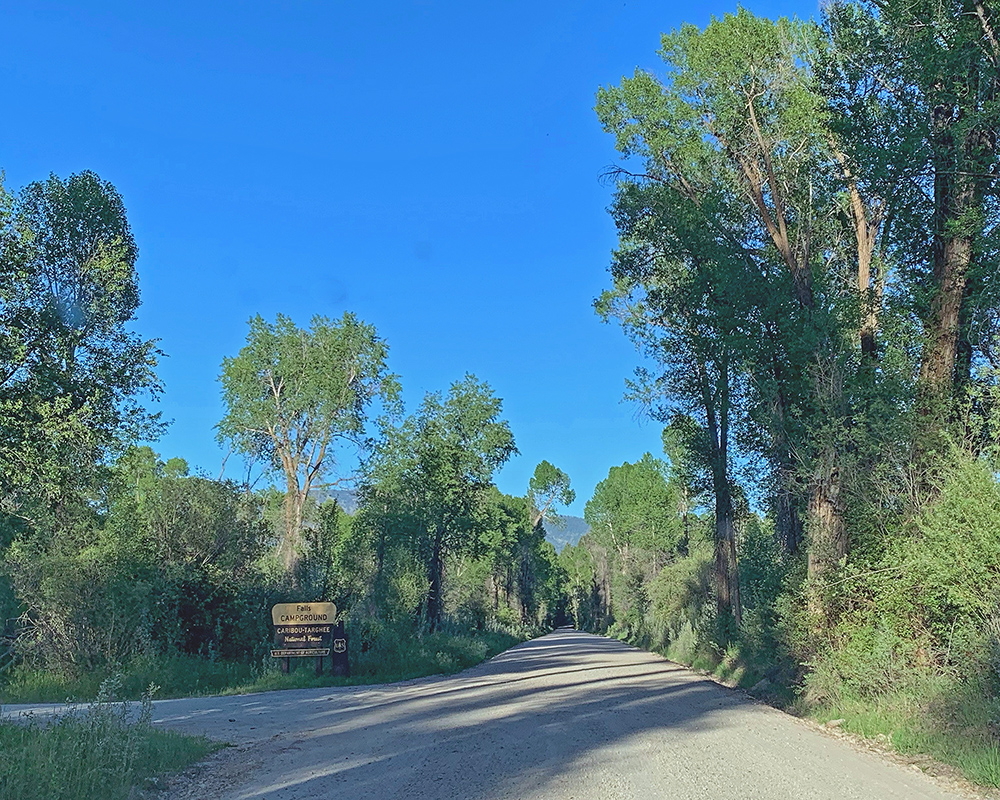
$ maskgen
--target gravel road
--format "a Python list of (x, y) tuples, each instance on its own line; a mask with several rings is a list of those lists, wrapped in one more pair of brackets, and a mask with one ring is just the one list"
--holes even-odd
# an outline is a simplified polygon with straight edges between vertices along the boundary
[(253, 695), (160, 701), (156, 705), (156, 724), (234, 744), (154, 794), (163, 800), (307, 800), (350, 798), (574, 800), (756, 798), (775, 800), (870, 798), (880, 800), (941, 800), (968, 796), (907, 766), (886, 760), (656, 656), (605, 638), (563, 629), (521, 645), (456, 676), (423, 679), (390, 685), (284, 691)]

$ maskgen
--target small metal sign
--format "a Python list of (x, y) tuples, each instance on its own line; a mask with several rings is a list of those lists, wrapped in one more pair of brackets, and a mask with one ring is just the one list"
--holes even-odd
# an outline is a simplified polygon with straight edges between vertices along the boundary
[(333, 652), (338, 653), (342, 653), (346, 652), (346, 639), (340, 638), (333, 640)]
[(277, 658), (300, 657), (309, 656), (324, 657), (330, 655), (330, 648), (297, 648), (295, 649), (271, 649), (271, 656)]

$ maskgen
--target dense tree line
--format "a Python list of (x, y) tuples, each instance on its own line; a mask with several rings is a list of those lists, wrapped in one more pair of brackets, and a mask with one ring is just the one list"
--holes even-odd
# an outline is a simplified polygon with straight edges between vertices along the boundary
[[(287, 317), (251, 318), (245, 348), (222, 362), (220, 378), (226, 412), (218, 427), (218, 440), (248, 467), (243, 481), (192, 474), (183, 458), (164, 459), (141, 441), (155, 438), (162, 425), (144, 406), (161, 391), (155, 372), (157, 347), (130, 329), (139, 303), (135, 245), (121, 198), (113, 186), (89, 172), (62, 179), (55, 177), (0, 196), (0, 608), (4, 621), (0, 667), (7, 677), (32, 668), (72, 675), (126, 669), (132, 661), (177, 656), (259, 663), (267, 658), (270, 604), (287, 600), (333, 600), (365, 651), (436, 632), (508, 631), (518, 636), (545, 627), (561, 613), (561, 572), (544, 534), (543, 519), (572, 497), (565, 474), (545, 462), (523, 498), (504, 495), (493, 485), (494, 474), (516, 451), (512, 432), (490, 387), (469, 374), (444, 393), (429, 393), (415, 413), (404, 416), (398, 379), (388, 369), (388, 347), (373, 328), (348, 312), (339, 320), (317, 316), (303, 329)], [(358, 487), (359, 509), (348, 516), (327, 490), (350, 478)], [(353, 453), (362, 456), (359, 474), (347, 474), (337, 458)]]
[[(629, 395), (663, 426), (663, 454), (612, 467), (585, 506), (590, 533), (557, 556), (544, 534), (575, 496), (565, 472), (542, 461), (520, 498), (499, 492), (493, 476), (518, 451), (499, 398), (477, 376), (465, 375), (406, 414), (385, 341), (356, 315), (313, 318), (306, 329), (284, 316), (251, 319), (245, 347), (220, 366), (225, 410), (218, 439), (248, 467), (245, 480), (211, 479), (149, 448), (162, 424), (144, 402), (158, 394), (157, 345), (131, 330), (138, 304), (137, 251), (118, 192), (91, 172), (0, 193), (0, 610), (5, 621), (0, 671), (40, 668), (80, 674), (178, 654), (204, 659), (260, 662), (268, 647), (267, 608), (283, 599), (333, 600), (349, 623), (359, 652), (453, 632), (505, 630), (525, 635), (563, 621), (658, 648), (687, 663), (739, 672), (744, 681), (808, 701), (914, 709), (967, 737), (993, 741), (1000, 722), (1000, 504), (996, 343), (1000, 327), (997, 197), (1000, 55), (993, 11), (985, 4), (885, 0), (877, 4), (831, 3), (819, 22), (762, 19), (745, 10), (662, 36), (662, 72), (640, 71), (598, 91), (596, 113), (619, 151), (612, 214), (620, 237), (597, 313), (620, 323), (649, 364), (629, 382)], [(347, 515), (328, 491), (349, 478), (357, 488), (358, 509)], [(344, 472), (345, 453), (361, 456), (357, 475)]]
[[(981, 699), (1000, 697), (997, 580), (1000, 576), (1000, 530), (996, 524), (997, 294), (998, 45), (988, 4), (889, 2), (826, 5), (821, 22), (768, 21), (745, 10), (662, 36), (662, 73), (642, 70), (598, 91), (596, 112), (623, 159), (609, 174), (617, 186), (612, 212), (620, 236), (611, 267), (612, 285), (595, 303), (600, 315), (618, 321), (651, 363), (630, 381), (630, 395), (665, 425), (666, 465), (651, 458), (614, 468), (587, 507), (592, 531), (578, 547), (562, 554), (573, 614), (586, 623), (716, 664), (741, 648), (756, 677), (809, 687), (816, 696), (878, 695), (939, 681), (978, 703), (977, 735), (991, 735)], [(924, 693), (927, 708), (948, 706)]]

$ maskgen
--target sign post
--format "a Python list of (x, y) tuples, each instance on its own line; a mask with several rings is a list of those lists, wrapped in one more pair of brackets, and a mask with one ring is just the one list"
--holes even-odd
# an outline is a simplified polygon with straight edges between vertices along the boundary
[[(322, 602), (318, 603), (277, 603), (272, 609), (272, 622), (274, 630), (274, 646), (270, 656), (282, 659), (282, 673), (290, 670), (290, 658), (315, 657), (317, 675), (322, 673), (323, 658), (330, 654), (334, 647), (333, 636), (336, 608), (333, 603)], [(337, 626), (343, 638), (343, 622)], [(331, 660), (336, 663), (336, 658)]]

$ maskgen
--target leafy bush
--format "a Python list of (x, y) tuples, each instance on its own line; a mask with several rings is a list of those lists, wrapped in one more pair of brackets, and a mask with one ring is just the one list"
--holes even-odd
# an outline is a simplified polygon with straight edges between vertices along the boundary
[(81, 671), (91, 670), (112, 662), (120, 661), (149, 648), (152, 640), (153, 612), (159, 581), (157, 574), (128, 553), (94, 545), (74, 554), (40, 553), (15, 545), (7, 555), (7, 564), (14, 577), (14, 585), (28, 607), (28, 625), (19, 636), (17, 646), (20, 655), (32, 662)]
[(975, 619), (978, 623), (1000, 610), (997, 588), (1000, 584), (1000, 487), (990, 466), (957, 451), (941, 479), (938, 497), (914, 521), (912, 535), (898, 538), (889, 556), (889, 564), (900, 564), (900, 574), (882, 584), (887, 609), (904, 614), (944, 645), (957, 623)]
[(441, 631), (431, 634), (420, 634), (407, 627), (384, 627), (370, 637), (366, 646), (352, 653), (352, 677), (362, 679), (368, 678), (383, 681), (401, 680), (439, 673), (450, 673), (475, 665), (514, 645), (522, 639), (505, 632), (458, 633)]
[(668, 646), (682, 635), (688, 643), (684, 649), (691, 649), (691, 639), (696, 631), (702, 631), (704, 624), (711, 615), (711, 577), (714, 558), (712, 546), (709, 542), (696, 541), (691, 543), (688, 556), (679, 558), (661, 569), (649, 587), (650, 608), (648, 624), (651, 632), (651, 642), (654, 647), (661, 649)]
[[(991, 638), (983, 633), (989, 621), (1000, 613), (1000, 598), (995, 591), (1000, 582), (1000, 486), (986, 463), (955, 451), (940, 475), (936, 496), (907, 526), (897, 531), (882, 562), (850, 564), (826, 590), (826, 602), (839, 611), (833, 625), (823, 635), (815, 657), (816, 685), (834, 675), (852, 695), (874, 697), (912, 681), (914, 672), (969, 673), (986, 676), (997, 675), (997, 662)], [(988, 682), (994, 695), (1000, 688), (999, 679)]]
[(812, 665), (813, 669), (805, 680), (809, 699), (818, 702), (841, 702), (848, 699), (862, 699), (873, 700), (915, 683), (917, 676), (913, 669), (914, 641), (901, 633), (890, 621), (859, 623), (845, 620), (838, 626), (839, 642), (822, 654)]
[(902, 752), (924, 752), (960, 767), (972, 780), (1000, 786), (1000, 596), (1000, 487), (988, 463), (955, 450), (939, 464), (933, 496), (906, 525), (895, 527), (879, 560), (849, 562), (823, 590), (823, 601), (836, 612), (825, 628), (811, 619), (805, 603), (782, 615), (800, 656), (808, 657), (810, 672), (805, 676), (803, 702), (822, 714), (846, 718), (845, 728), (867, 735), (885, 735)]

